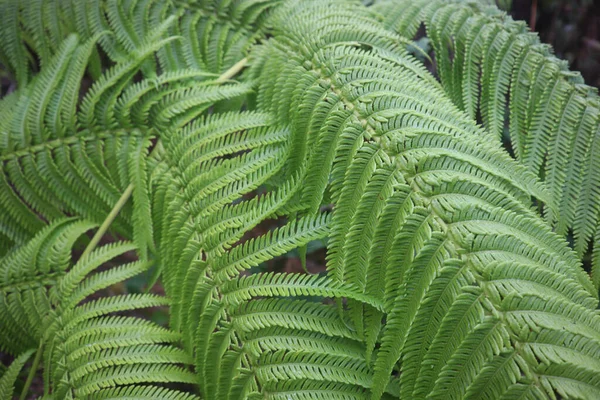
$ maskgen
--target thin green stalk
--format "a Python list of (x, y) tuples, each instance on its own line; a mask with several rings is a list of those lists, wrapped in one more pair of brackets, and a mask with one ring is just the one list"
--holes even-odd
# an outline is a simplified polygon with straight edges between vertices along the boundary
[(32, 365), (21, 393), (19, 400), (23, 400), (25, 399), (37, 370), (41, 361), (43, 350), (43, 340), (41, 340)]
[(101, 239), (117, 216), (120, 211), (126, 203), (131, 195), (133, 191), (134, 187), (133, 183), (128, 186), (119, 199), (100, 227), (96, 232), (91, 241), (86, 248), (81, 256), (83, 258), (90, 254), (95, 248), (98, 244)]
[(239, 61), (221, 75), (214, 81), (217, 83), (222, 83), (230, 79), (242, 70), (246, 65), (248, 61), (247, 57)]
[[(132, 182), (128, 186), (102, 224), (84, 251), (81, 256), (82, 258), (90, 254), (95, 248), (112, 223), (133, 193), (134, 186)], [(155, 157), (158, 151), (159, 151), (163, 148), (160, 139), (158, 139), (151, 153), (150, 152), (149, 158)]]

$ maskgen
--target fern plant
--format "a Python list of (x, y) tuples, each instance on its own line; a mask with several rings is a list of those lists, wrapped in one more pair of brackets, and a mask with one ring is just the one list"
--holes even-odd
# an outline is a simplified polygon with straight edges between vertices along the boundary
[(510, 144), (516, 159), (542, 178), (551, 192), (557, 207), (544, 209), (546, 220), (563, 236), (569, 229), (573, 231), (575, 250), (580, 258), (590, 246), (597, 249), (593, 254), (593, 276), (596, 286), (600, 286), (600, 254), (596, 244), (600, 242), (599, 203), (600, 172), (596, 161), (599, 149), (599, 102), (596, 89), (585, 85), (579, 73), (568, 70), (568, 63), (553, 56), (551, 47), (540, 42), (536, 34), (530, 33), (524, 23), (515, 21), (490, 5), (449, 1), (428, 2), (382, 1), (376, 5), (386, 18), (385, 25), (390, 29), (412, 38), (419, 26), (424, 23), (434, 48), (440, 78), (448, 95), (458, 107), (464, 110), (473, 118), (480, 117), (487, 132), (501, 139), (507, 124)]
[(3, 281), (2, 305), (0, 309), (2, 338), (0, 346), (21, 354), (4, 375), (0, 384), (4, 398), (11, 399), (11, 390), (18, 371), (37, 346), (34, 366), (43, 361), (46, 393), (52, 388), (52, 398), (86, 398), (93, 394), (93, 398), (120, 398), (126, 396), (192, 398), (187, 395), (155, 386), (130, 386), (134, 384), (162, 382), (194, 383), (196, 376), (184, 367), (192, 362), (190, 356), (174, 345), (180, 339), (179, 335), (150, 321), (114, 314), (139, 308), (165, 305), (167, 300), (151, 294), (124, 295), (98, 298), (82, 303), (89, 296), (103, 289), (146, 270), (150, 263), (139, 261), (124, 264), (92, 274), (101, 265), (123, 253), (136, 249), (133, 244), (124, 242), (109, 244), (85, 253), (71, 266), (71, 250), (77, 239), (95, 225), (82, 221), (63, 219), (43, 229), (30, 241), (3, 259), (1, 266)]
[[(83, 398), (326, 399), (599, 398), (600, 388), (600, 323), (597, 288), (581, 266), (580, 257), (597, 227), (598, 163), (594, 156), (598, 125), (595, 96), (520, 25), (501, 18), (488, 6), (438, 1), (431, 8), (402, 1), (381, 1), (368, 8), (359, 1), (241, 0), (44, 2), (7, 0), (1, 4), (3, 21), (0, 59), (19, 87), (0, 101), (0, 207), (0, 350), (16, 357), (0, 378), (0, 396), (26, 398), (37, 375), (41, 375), (44, 399)], [(326, 274), (254, 272), (261, 264), (298, 248), (303, 259), (311, 241), (328, 239)], [(413, 54), (411, 39), (423, 20), (434, 45), (439, 81)], [(137, 294), (107, 296), (112, 286), (141, 273), (164, 287), (165, 295)], [(169, 305), (169, 328), (139, 317), (139, 308)], [(499, 143), (506, 118), (515, 159)], [(256, 228), (269, 220), (277, 227), (259, 235)], [(569, 228), (575, 232), (575, 250), (563, 237)], [(93, 236), (83, 235), (98, 225)]]

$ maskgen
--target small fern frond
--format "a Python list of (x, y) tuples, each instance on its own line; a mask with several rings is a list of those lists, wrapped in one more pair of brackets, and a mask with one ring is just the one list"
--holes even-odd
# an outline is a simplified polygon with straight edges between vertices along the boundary
[(14, 250), (0, 260), (0, 316), (0, 349), (14, 354), (18, 354), (28, 349), (37, 347), (38, 340), (43, 333), (44, 327), (52, 306), (47, 294), (47, 288), (56, 285), (65, 274), (71, 259), (71, 250), (79, 236), (93, 227), (90, 223), (72, 221), (67, 219), (59, 221), (53, 225), (42, 230), (30, 241), (25, 245)]
[(25, 364), (34, 352), (34, 350), (28, 350), (18, 356), (11, 364), (3, 373), (0, 377), (0, 400), (12, 400), (14, 397), (14, 385), (18, 376), (20, 372), (23, 368)]
[(235, 306), (256, 297), (266, 298), (267, 297), (306, 297), (315, 296), (333, 298), (349, 298), (361, 301), (382, 310), (382, 304), (375, 301), (371, 297), (358, 294), (356, 288), (339, 286), (324, 277), (301, 274), (268, 274), (256, 274), (249, 277), (229, 281), (222, 287), (223, 301), (227, 306)]
[[(26, 328), (30, 343), (40, 343), (36, 359), (41, 356), (46, 390), (52, 393), (53, 398), (76, 398), (85, 397), (102, 390), (107, 394), (140, 386), (136, 391), (150, 395), (153, 391), (140, 385), (156, 383), (178, 382), (192, 384), (196, 383), (195, 375), (186, 368), (192, 361), (186, 353), (174, 346), (179, 336), (153, 323), (129, 316), (114, 315), (142, 308), (162, 306), (168, 303), (163, 297), (147, 294), (114, 296), (89, 299), (108, 287), (147, 270), (149, 264), (138, 262), (127, 263), (93, 274), (92, 272), (111, 260), (135, 249), (131, 244), (123, 243), (105, 245), (80, 258), (76, 264), (69, 268), (75, 241), (92, 226), (88, 223), (64, 219), (51, 225), (30, 242), (4, 258), (0, 265), (6, 272), (1, 275), (15, 278), (28, 277), (28, 284), (16, 283), (2, 289), (3, 301), (2, 323), (12, 322), (11, 327)], [(26, 338), (23, 331), (2, 329), (3, 351), (18, 352)], [(185, 394), (168, 390), (165, 392), (175, 398), (190, 398)], [(34, 362), (33, 373), (38, 364)], [(37, 271), (37, 276), (28, 276)], [(52, 281), (47, 277), (53, 275)]]

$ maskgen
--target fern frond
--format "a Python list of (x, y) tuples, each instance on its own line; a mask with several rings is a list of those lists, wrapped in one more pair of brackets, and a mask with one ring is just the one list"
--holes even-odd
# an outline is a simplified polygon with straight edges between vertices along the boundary
[(52, 307), (47, 294), (47, 287), (56, 285), (65, 274), (71, 258), (71, 249), (80, 235), (92, 228), (92, 224), (67, 220), (62, 220), (42, 230), (30, 241), (25, 245), (13, 251), (0, 260), (0, 316), (0, 349), (16, 354), (28, 349), (37, 347), (36, 343), (43, 332), (44, 326)]
[(487, 132), (496, 138), (502, 138), (507, 125), (510, 136), (510, 145), (518, 161), (543, 178), (557, 205), (557, 209), (545, 208), (546, 217), (559, 234), (566, 234), (570, 228), (574, 231), (575, 249), (581, 258), (589, 243), (598, 243), (594, 236), (598, 225), (600, 211), (596, 205), (600, 203), (597, 191), (600, 173), (595, 150), (598, 146), (600, 123), (600, 104), (596, 90), (585, 85), (579, 73), (570, 71), (566, 62), (555, 57), (550, 47), (541, 43), (536, 34), (530, 33), (524, 23), (515, 21), (492, 5), (441, 0), (434, 2), (378, 1), (376, 9), (383, 14), (385, 26), (409, 37), (413, 37), (419, 24), (424, 23), (434, 48), (439, 75), (446, 92), (456, 105), (467, 112), (474, 119), (480, 112)]
[[(259, 107), (273, 113), (279, 121), (291, 121), (292, 134), (319, 145), (313, 154), (308, 149), (298, 150), (307, 165), (319, 165), (319, 177), (307, 193), (306, 209), (312, 211), (329, 183), (335, 203), (329, 259), (331, 278), (361, 291), (376, 284), (365, 280), (390, 276), (383, 294), (386, 319), (376, 352), (372, 382), (368, 386), (374, 399), (382, 396), (396, 367), (401, 370), (399, 391), (406, 397), (440, 396), (452, 389), (451, 398), (462, 398), (472, 384), (490, 376), (490, 368), (503, 368), (497, 358), (520, 348), (521, 342), (515, 338), (527, 329), (526, 319), (508, 321), (507, 298), (545, 293), (557, 289), (567, 296), (568, 289), (556, 284), (517, 284), (517, 264), (554, 272), (583, 290), (584, 298), (563, 300), (581, 312), (575, 322), (582, 335), (595, 335), (597, 292), (566, 245), (542, 222), (530, 205), (530, 195), (547, 200), (553, 208), (551, 197), (540, 186), (533, 173), (513, 162), (496, 144), (490, 144), (483, 131), (453, 105), (435, 83), (430, 83), (421, 67), (376, 23), (363, 31), (359, 17), (338, 21), (337, 15), (361, 15), (361, 9), (332, 2), (310, 4), (291, 1), (273, 16), (274, 38), (257, 55), (255, 77), (263, 83), (258, 93)], [(380, 222), (389, 200), (390, 213), (405, 204), (394, 225), (393, 245), (385, 264), (367, 266), (372, 247), (356, 248), (390, 221)], [(376, 347), (364, 321), (377, 321), (370, 309), (353, 301), (343, 313), (370, 350)], [(491, 288), (502, 286), (482, 274), (487, 265), (511, 264), (515, 285), (495, 298)], [(510, 368), (518, 368), (519, 383), (528, 384), (521, 376), (541, 378), (543, 371), (523, 355)], [(535, 304), (558, 327), (563, 317), (560, 310), (540, 299)], [(480, 303), (472, 316), (462, 319), (461, 299), (471, 292)], [(385, 190), (379, 189), (386, 172), (398, 176)], [(454, 339), (445, 332), (446, 326), (455, 328), (459, 319), (460, 336)], [(512, 385), (498, 385), (494, 397), (515, 389)], [(320, 119), (316, 125), (305, 124), (308, 114)], [(429, 374), (429, 358), (441, 366)], [(515, 307), (527, 315), (528, 302)], [(555, 365), (566, 365), (566, 360), (553, 359)], [(542, 326), (541, 319), (535, 319), (535, 329)], [(554, 393), (545, 387), (545, 394), (551, 398)], [(581, 374), (582, 384), (590, 381)], [(446, 351), (444, 359), (436, 351)], [(301, 45), (295, 37), (305, 38)], [(363, 215), (373, 213), (370, 220)]]
[(154, 386), (137, 386), (133, 385), (116, 388), (97, 390), (99, 391), (94, 392), (94, 398), (99, 399), (111, 400), (126, 399), (134, 399), (138, 400), (147, 399), (156, 399), (158, 398), (168, 400), (196, 400), (197, 396), (180, 391)]
[[(210, 398), (220, 398), (251, 390), (253, 377), (242, 372), (247, 362), (265, 366), (263, 378), (275, 373), (266, 366), (275, 360), (266, 355), (276, 353), (275, 348), (260, 350), (256, 347), (251, 355), (236, 345), (242, 337), (258, 329), (282, 327), (289, 330), (289, 335), (303, 337), (305, 331), (313, 331), (325, 337), (332, 334), (343, 337), (353, 337), (345, 322), (329, 323), (328, 318), (338, 318), (335, 309), (303, 301), (294, 303), (278, 300), (279, 296), (296, 297), (306, 295), (332, 298), (355, 297), (381, 309), (381, 305), (349, 288), (330, 284), (328, 280), (316, 277), (266, 274), (247, 278), (235, 278), (242, 272), (328, 234), (329, 215), (319, 213), (298, 218), (286, 209), (288, 200), (300, 189), (298, 178), (289, 180), (283, 185), (270, 190), (270, 182), (285, 179), (281, 171), (286, 168), (288, 129), (271, 128), (272, 119), (264, 114), (247, 113), (216, 115), (195, 122), (172, 136), (165, 135), (165, 161), (169, 166), (157, 180), (157, 192), (162, 200), (160, 231), (161, 267), (168, 294), (174, 296), (172, 325), (184, 333), (185, 347), (195, 356), (197, 373), (203, 378), (200, 386), (203, 394)], [(280, 227), (258, 238), (244, 238), (248, 231), (267, 218), (283, 217), (289, 220)], [(320, 360), (316, 353), (306, 353), (307, 362), (322, 362), (322, 370), (331, 375), (341, 368), (332, 360)], [(244, 197), (264, 184), (267, 193), (256, 197)], [(255, 299), (264, 296), (276, 298), (271, 301)], [(361, 358), (357, 362), (366, 369), (365, 359)]]
[[(179, 336), (150, 322), (127, 316), (114, 315), (115, 312), (127, 312), (139, 308), (166, 305), (166, 299), (151, 295), (128, 295), (98, 298), (85, 302), (89, 297), (110, 286), (146, 270), (149, 265), (136, 262), (121, 265), (93, 274), (94, 269), (136, 247), (125, 243), (110, 244), (96, 249), (69, 268), (75, 241), (93, 225), (71, 220), (63, 220), (49, 226), (26, 245), (4, 258), (0, 264), (3, 271), (2, 276), (15, 279), (30, 279), (26, 285), (21, 282), (9, 282), (10, 286), (3, 288), (3, 304), (9, 301), (8, 306), (3, 308), (2, 324), (13, 322), (8, 328), (19, 327), (20, 331), (6, 329), (2, 331), (3, 349), (15, 353), (27, 338), (34, 343), (39, 343), (38, 356), (43, 358), (45, 387), (56, 398), (86, 397), (101, 390), (108, 396), (121, 390), (150, 394), (161, 389), (151, 390), (140, 385), (168, 382), (196, 383), (195, 375), (186, 368), (192, 361), (186, 352), (170, 344), (178, 340)], [(190, 398), (183, 393), (167, 391), (174, 398)], [(34, 373), (38, 363), (34, 363)]]
[(0, 399), (5, 400), (12, 400), (14, 396), (14, 385), (17, 378), (20, 372), (28, 360), (34, 352), (34, 350), (28, 350), (17, 357), (0, 377)]
[[(260, 28), (267, 12), (280, 0), (247, 0), (234, 2), (218, 0), (187, 2), (180, 1), (172, 2), (138, 0), (125, 4), (117, 1), (99, 0), (83, 3), (76, 1), (62, 1), (55, 4), (36, 0), (27, 2), (9, 1), (0, 5), (0, 11), (4, 19), (2, 36), (7, 39), (0, 46), (0, 61), (16, 75), (21, 87), (31, 79), (32, 71), (36, 70), (35, 59), (39, 58), (42, 70), (60, 50), (59, 44), (71, 34), (75, 33), (84, 41), (105, 32), (112, 32), (99, 38), (99, 46), (113, 62), (120, 63), (129, 59), (130, 55), (143, 47), (145, 39), (168, 20), (173, 19), (178, 20), (158, 36), (162, 39), (175, 36), (182, 38), (162, 48), (157, 54), (157, 61), (145, 59), (141, 68), (145, 77), (153, 77), (159, 68), (165, 71), (178, 71), (182, 69), (195, 69), (219, 74), (225, 71), (242, 58), (250, 46), (262, 36)], [(100, 74), (103, 62), (98, 48), (93, 48), (88, 68), (96, 78)]]
[(381, 310), (382, 304), (375, 301), (372, 298), (358, 294), (356, 288), (345, 288), (334, 284), (327, 279), (322, 277), (309, 275), (279, 274), (256, 274), (249, 277), (236, 280), (231, 280), (222, 286), (223, 302), (229, 306), (236, 306), (255, 297), (289, 297), (318, 296), (336, 298), (351, 298), (362, 301)]

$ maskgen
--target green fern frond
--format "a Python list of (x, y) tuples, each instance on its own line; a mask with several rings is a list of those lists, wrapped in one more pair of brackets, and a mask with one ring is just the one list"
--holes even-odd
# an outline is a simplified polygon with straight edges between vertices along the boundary
[(0, 59), (5, 66), (16, 75), (20, 85), (25, 85), (31, 78), (36, 67), (36, 57), (43, 69), (60, 50), (59, 44), (71, 34), (75, 33), (84, 41), (105, 32), (112, 34), (100, 37), (99, 48), (93, 47), (88, 67), (96, 79), (106, 63), (102, 59), (100, 47), (112, 61), (118, 63), (128, 60), (131, 54), (143, 48), (145, 39), (169, 19), (178, 21), (160, 34), (161, 38), (178, 36), (182, 39), (163, 47), (157, 54), (157, 63), (146, 58), (141, 68), (145, 77), (153, 77), (159, 69), (174, 72), (183, 69), (196, 69), (219, 74), (224, 72), (242, 58), (250, 46), (263, 35), (259, 29), (267, 13), (280, 0), (247, 0), (234, 2), (217, 0), (186, 2), (178, 1), (137, 0), (125, 3), (109, 0), (99, 0), (91, 2), (63, 1), (55, 4), (37, 0), (24, 2), (10, 0), (2, 3), (0, 9), (3, 19), (3, 37), (7, 39), (0, 46)]
[[(102, 389), (107, 395), (118, 390), (127, 390), (129, 385), (171, 382), (196, 383), (195, 375), (186, 368), (192, 361), (187, 353), (169, 343), (176, 343), (179, 336), (153, 323), (129, 316), (119, 316), (114, 313), (168, 304), (165, 298), (146, 294), (96, 298), (85, 302), (92, 296), (114, 284), (147, 270), (148, 263), (134, 262), (91, 274), (106, 262), (136, 248), (130, 244), (118, 243), (103, 246), (82, 257), (71, 268), (71, 252), (77, 239), (93, 225), (66, 219), (49, 226), (27, 244), (4, 258), (0, 263), (4, 275), (13, 280), (2, 285), (3, 302), (2, 317), (2, 323), (14, 322), (2, 331), (3, 351), (17, 352), (22, 344), (39, 343), (36, 359), (42, 358), (46, 391), (52, 393), (53, 398), (84, 398)], [(165, 391), (174, 398), (189, 398), (187, 394), (171, 391)], [(29, 329), (25, 332), (10, 330), (12, 326)], [(140, 391), (141, 387), (136, 390), (149, 396), (153, 390)], [(34, 373), (38, 365), (37, 360), (32, 368)], [(28, 278), (27, 284), (21, 281)]]
[(570, 228), (574, 231), (575, 249), (581, 258), (590, 241), (595, 244), (600, 211), (597, 206), (600, 202), (598, 191), (600, 175), (596, 152), (600, 135), (600, 104), (596, 90), (585, 85), (579, 73), (570, 71), (566, 62), (555, 57), (550, 47), (541, 43), (536, 34), (529, 32), (525, 24), (511, 19), (492, 5), (441, 0), (433, 2), (379, 1), (375, 8), (385, 16), (385, 26), (409, 37), (414, 36), (419, 25), (424, 23), (434, 48), (439, 76), (446, 92), (456, 105), (474, 118), (480, 113), (486, 130), (494, 137), (502, 138), (507, 125), (511, 148), (518, 161), (543, 178), (557, 205), (557, 209), (545, 209), (547, 221), (552, 223), (558, 233), (566, 234)]
[[(478, 388), (495, 371), (508, 365), (519, 370), (518, 385), (495, 385), (494, 397), (520, 389), (530, 383), (522, 376), (544, 379), (545, 373), (526, 355), (510, 358), (512, 364), (498, 363), (498, 358), (523, 346), (516, 338), (527, 325), (524, 319), (513, 321), (505, 302), (519, 289), (534, 296), (557, 289), (575, 311), (579, 333), (594, 335), (596, 296), (590, 282), (565, 244), (543, 224), (529, 203), (532, 195), (553, 203), (533, 174), (516, 164), (496, 146), (487, 143), (481, 130), (451, 103), (418, 63), (410, 58), (397, 39), (377, 26), (361, 31), (359, 21), (337, 19), (339, 15), (363, 16), (361, 9), (334, 3), (290, 3), (269, 19), (274, 39), (256, 53), (250, 77), (259, 83), (258, 108), (273, 113), (275, 123), (291, 125), (289, 161), (274, 165), (254, 178), (254, 173), (274, 154), (271, 143), (258, 143), (244, 149), (245, 134), (230, 128), (219, 134), (218, 125), (228, 126), (231, 116), (217, 117), (185, 138), (167, 142), (165, 159), (171, 165), (158, 185), (162, 205), (161, 218), (161, 261), (168, 294), (175, 296), (173, 326), (184, 333), (186, 349), (194, 354), (204, 396), (211, 398), (265, 394), (275, 385), (302, 393), (303, 380), (311, 380), (311, 390), (327, 392), (332, 382), (349, 384), (379, 399), (386, 391), (397, 393), (389, 379), (396, 368), (402, 370), (398, 391), (410, 396), (445, 394), (450, 386), (458, 398)], [(335, 202), (329, 258), (331, 279), (355, 294), (331, 291), (332, 286), (301, 289), (291, 275), (235, 279), (236, 275), (290, 248), (268, 249), (285, 244), (275, 232), (256, 240), (244, 239), (245, 233), (265, 218), (305, 215), (311, 220), (322, 203), (327, 189)], [(349, 339), (365, 345), (361, 358), (323, 354), (317, 345), (302, 349), (292, 347), (306, 332)], [(274, 178), (295, 177), (282, 200), (260, 210), (261, 197), (245, 200), (243, 195)], [(576, 297), (554, 283), (531, 282), (516, 273), (516, 264), (551, 272), (578, 288)], [(383, 215), (395, 215), (384, 265), (368, 265), (369, 260), (380, 260), (373, 243), (391, 227)], [(246, 338), (262, 339), (253, 332), (286, 332), (273, 345), (244, 352)], [(511, 265), (513, 286), (505, 286), (483, 274), (487, 265)], [(338, 307), (293, 298), (307, 294), (338, 299)], [(536, 302), (558, 326), (563, 317), (558, 309), (542, 301)], [(476, 312), (463, 317), (462, 298), (474, 293)], [(388, 278), (377, 302), (359, 297)], [(290, 215), (285, 203), (297, 192), (301, 200)], [(458, 340), (445, 331), (464, 319)], [(231, 257), (249, 260), (228, 272)], [(430, 358), (441, 366), (429, 375)], [(514, 309), (525, 314), (530, 304), (522, 303)], [(371, 325), (387, 320), (381, 333)], [(448, 358), (441, 358), (436, 352), (439, 344)], [(563, 366), (568, 360), (555, 358), (552, 363)], [(583, 375), (581, 384), (595, 384)], [(428, 341), (419, 344), (424, 329)], [(540, 329), (541, 320), (536, 320), (534, 332)], [(432, 309), (437, 318), (427, 322)], [(301, 46), (295, 38), (307, 38)], [(243, 176), (253, 177), (249, 186)], [(522, 343), (537, 342), (536, 336)], [(295, 240), (290, 249), (303, 243)], [(292, 299), (268, 298), (283, 295)], [(347, 298), (347, 309), (340, 304)]]
[(12, 400), (14, 396), (13, 394), (14, 390), (14, 385), (19, 374), (25, 364), (34, 352), (33, 350), (28, 350), (17, 357), (0, 377), (0, 399), (5, 400)]
[(127, 386), (123, 387), (99, 390), (93, 393), (95, 399), (115, 400), (122, 399), (137, 399), (141, 400), (146, 399), (150, 400), (153, 399), (176, 400), (196, 400), (197, 396), (180, 391), (154, 386)]
[(45, 324), (52, 306), (47, 294), (47, 288), (56, 285), (65, 274), (71, 259), (71, 250), (79, 236), (93, 227), (90, 223), (62, 220), (42, 230), (30, 241), (25, 245), (13, 251), (0, 260), (0, 299), (0, 349), (16, 354), (37, 346), (36, 344), (43, 332)]
[[(451, 398), (461, 398), (494, 358), (520, 346), (514, 336), (524, 330), (525, 321), (507, 322), (506, 299), (517, 291), (494, 298), (489, 291), (493, 284), (482, 277), (483, 268), (495, 260), (541, 267), (560, 274), (583, 289), (587, 300), (565, 300), (582, 310), (576, 324), (590, 334), (595, 331), (597, 293), (566, 245), (541, 222), (529, 205), (532, 188), (539, 187), (534, 176), (512, 161), (495, 145), (488, 144), (484, 133), (439, 92), (438, 86), (420, 78), (420, 67), (383, 32), (375, 39), (360, 31), (359, 18), (346, 24), (356, 23), (352, 41), (337, 33), (346, 29), (343, 22), (334, 25), (337, 15), (348, 11), (334, 3), (309, 5), (290, 2), (289, 8), (274, 16), (276, 26), (273, 43), (260, 53), (256, 71), (266, 89), (258, 92), (259, 106), (274, 113), (280, 121), (291, 120), (294, 134), (319, 144), (312, 162), (309, 154), (307, 163), (320, 163), (321, 176), (330, 177), (336, 207), (332, 221), (332, 233), (341, 235), (331, 243), (330, 266), (334, 279), (358, 288), (370, 286), (365, 281), (365, 267), (353, 272), (361, 257), (345, 257), (345, 253), (358, 250), (351, 243), (356, 232), (365, 235), (378, 230), (362, 221), (361, 197), (375, 196), (369, 192), (380, 182), (381, 168), (397, 169), (401, 179), (393, 190), (375, 192), (384, 204), (378, 207), (375, 199), (368, 201), (374, 224), (394, 190), (406, 193), (402, 186), (407, 184), (414, 209), (406, 208), (406, 218), (395, 230), (398, 242), (390, 256), (393, 262), (387, 265), (392, 282), (386, 292), (386, 321), (375, 361), (373, 381), (369, 386), (375, 399), (381, 396), (397, 363), (401, 370), (400, 391), (410, 397), (434, 396), (453, 390)], [(431, 383), (418, 384), (420, 373), (414, 374), (413, 369), (426, 368), (426, 361), (414, 362), (414, 355), (425, 361), (435, 348), (424, 346), (425, 355), (411, 351), (422, 337), (417, 319), (422, 307), (436, 302), (438, 320), (429, 321), (429, 343), (441, 343), (449, 358), (446, 365), (436, 354), (431, 354), (445, 368), (434, 371)], [(470, 290), (479, 290), (486, 294), (476, 318), (466, 319), (461, 339), (454, 348), (440, 326), (443, 320), (459, 317), (452, 307)], [(349, 304), (348, 315), (360, 338), (368, 314), (364, 306)], [(323, 119), (319, 126), (304, 125), (303, 109), (317, 109)], [(520, 376), (544, 376), (543, 372), (528, 360), (520, 365)], [(547, 310), (548, 318), (558, 322), (563, 318), (559, 309), (539, 300), (536, 306)], [(482, 182), (479, 190), (461, 194), (461, 185), (441, 183), (466, 181)], [(301, 106), (280, 95), (285, 92), (311, 94)], [(457, 262), (461, 267), (445, 280), (440, 274)], [(436, 106), (421, 101), (423, 91), (436, 99)], [(523, 293), (544, 293), (547, 289), (532, 285)], [(307, 38), (301, 46), (291, 38), (299, 36)], [(508, 204), (519, 209), (519, 217), (507, 209)], [(538, 197), (551, 198), (541, 190), (536, 190)], [(439, 282), (451, 287), (434, 290)], [(510, 388), (498, 388), (497, 397)], [(430, 314), (423, 313), (420, 318), (424, 323)]]

